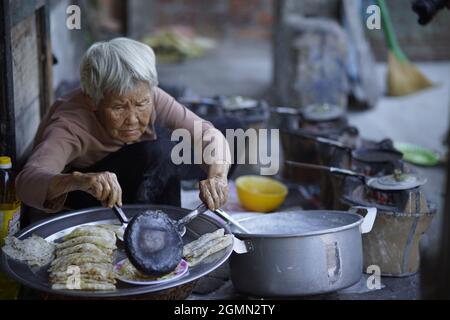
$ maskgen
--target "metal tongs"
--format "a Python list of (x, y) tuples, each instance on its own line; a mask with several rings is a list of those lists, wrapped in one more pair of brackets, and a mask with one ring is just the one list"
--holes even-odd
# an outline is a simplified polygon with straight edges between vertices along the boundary
[[(186, 229), (185, 225), (194, 219), (199, 215), (207, 211), (208, 209), (206, 205), (202, 203), (201, 205), (200, 205), (182, 218), (176, 221), (177, 229), (180, 235), (182, 236), (186, 233)], [(245, 227), (227, 213), (221, 209), (218, 209), (213, 212), (228, 222), (232, 224), (240, 230), (246, 233), (251, 233)], [(120, 206), (114, 205), (112, 209), (121, 222), (122, 224), (119, 234), (124, 234), (125, 230), (128, 225), (129, 221), (127, 217)], [(118, 235), (118, 238), (123, 241), (123, 237)]]

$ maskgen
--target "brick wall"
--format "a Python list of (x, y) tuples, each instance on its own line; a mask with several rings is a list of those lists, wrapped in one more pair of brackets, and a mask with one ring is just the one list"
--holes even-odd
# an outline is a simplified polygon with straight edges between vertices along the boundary
[[(201, 34), (220, 37), (238, 35), (248, 35), (266, 37), (270, 37), (273, 20), (273, 2), (278, 0), (153, 0), (153, 7), (152, 18), (154, 19), (153, 26), (163, 26), (173, 24), (185, 24), (193, 27)], [(413, 60), (435, 60), (450, 59), (450, 10), (442, 11), (429, 26), (423, 27), (418, 24), (416, 15), (411, 9), (411, 0), (391, 0), (387, 1), (400, 43), (409, 57)], [(371, 31), (367, 33), (378, 60), (385, 60), (386, 52), (382, 31)], [(373, 0), (362, 0), (365, 8), (374, 2)], [(325, 9), (332, 9), (330, 5), (325, 5)], [(364, 23), (364, 13), (362, 13), (362, 23)]]
[(201, 34), (221, 37), (231, 35), (242, 35), (249, 34), (269, 37), (272, 24), (272, 0), (216, 0), (212, 1), (208, 0), (154, 0), (154, 9), (153, 16), (155, 20), (154, 25), (159, 27), (174, 24), (185, 24), (193, 27)]

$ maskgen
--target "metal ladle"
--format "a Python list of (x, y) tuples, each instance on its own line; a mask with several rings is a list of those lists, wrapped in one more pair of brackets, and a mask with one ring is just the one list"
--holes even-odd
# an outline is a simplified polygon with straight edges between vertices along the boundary
[(402, 190), (411, 189), (422, 185), (426, 183), (427, 179), (422, 178), (418, 176), (411, 175), (410, 180), (405, 183), (407, 184), (399, 185), (403, 174), (400, 170), (391, 175), (379, 177), (373, 177), (362, 174), (351, 170), (325, 166), (321, 165), (291, 161), (286, 161), (287, 164), (299, 167), (312, 169), (326, 171), (335, 174), (341, 174), (356, 177), (360, 179), (369, 187), (374, 189), (389, 190), (393, 191), (396, 190)]
[(317, 170), (326, 171), (332, 173), (336, 173), (345, 175), (349, 176), (353, 176), (361, 179), (365, 182), (367, 182), (367, 179), (372, 178), (370, 177), (365, 175), (351, 170), (333, 167), (330, 167), (321, 165), (306, 163), (299, 162), (287, 160), (286, 163), (293, 166), (298, 167)]

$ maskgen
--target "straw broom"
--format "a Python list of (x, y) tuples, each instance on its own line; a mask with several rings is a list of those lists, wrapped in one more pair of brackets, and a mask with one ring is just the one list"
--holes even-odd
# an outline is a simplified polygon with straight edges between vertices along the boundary
[(429, 80), (410, 62), (400, 47), (396, 37), (390, 17), (388, 9), (384, 0), (376, 0), (381, 10), (381, 16), (386, 42), (389, 49), (388, 58), (388, 71), (387, 75), (388, 89), (388, 96), (405, 96), (433, 86), (433, 83)]

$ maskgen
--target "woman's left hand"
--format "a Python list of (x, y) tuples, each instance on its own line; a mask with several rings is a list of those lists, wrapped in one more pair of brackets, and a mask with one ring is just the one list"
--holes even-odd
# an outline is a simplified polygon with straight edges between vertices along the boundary
[(226, 203), (228, 195), (228, 181), (226, 175), (219, 175), (200, 181), (200, 198), (208, 207), (212, 212), (221, 207)]

